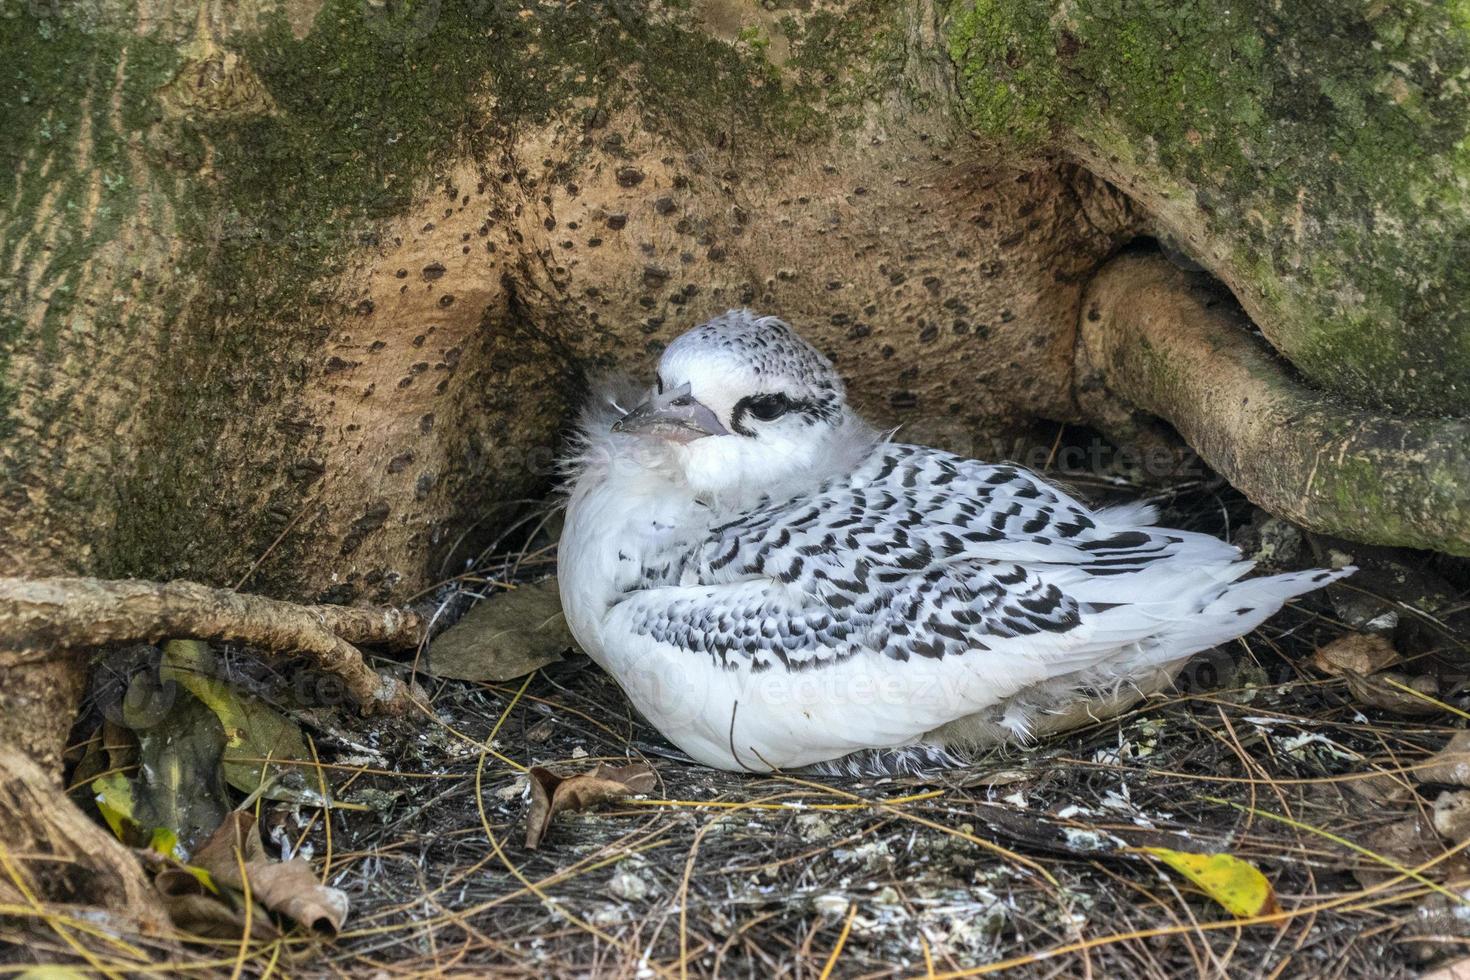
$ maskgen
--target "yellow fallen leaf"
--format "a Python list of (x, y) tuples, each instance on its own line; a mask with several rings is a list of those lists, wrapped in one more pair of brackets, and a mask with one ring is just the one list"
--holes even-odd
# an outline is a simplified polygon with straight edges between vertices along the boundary
[(134, 816), (135, 807), (131, 782), (119, 772), (97, 777), (93, 782), (94, 798), (99, 811), (118, 839), (131, 845), (138, 842), (141, 829)]
[(1205, 854), (1185, 852), (1159, 847), (1144, 847), (1139, 850), (1161, 860), (1200, 888), (1216, 902), (1239, 919), (1273, 913), (1279, 910), (1272, 886), (1262, 873), (1250, 863), (1226, 853)]
[(182, 853), (180, 849), (177, 834), (169, 828), (155, 828), (152, 832), (149, 844), (150, 849), (166, 857), (182, 859)]
[[(248, 795), (259, 790), (268, 767), (261, 759), (304, 762), (312, 759), (299, 725), (255, 696), (232, 684), (208, 644), (192, 640), (172, 640), (165, 644), (159, 677), (167, 681), (176, 681), (203, 703), (218, 717), (225, 737), (221, 771), (227, 783)], [(268, 798), (314, 805), (323, 804), (316, 780), (299, 766), (276, 766), (262, 793)]]

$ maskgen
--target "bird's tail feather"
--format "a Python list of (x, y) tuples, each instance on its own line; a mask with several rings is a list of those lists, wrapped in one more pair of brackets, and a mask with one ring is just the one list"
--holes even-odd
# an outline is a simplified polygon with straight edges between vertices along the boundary
[[(1079, 702), (1114, 696), (1196, 653), (1228, 642), (1253, 630), (1293, 598), (1351, 575), (1356, 569), (1350, 566), (1337, 570), (1317, 569), (1222, 583), (1194, 612), (1182, 614), (1178, 606), (1165, 602), (1118, 608), (1125, 618), (1109, 623), (1109, 610), (1102, 613), (1085, 656), (1078, 656), (1074, 671), (1033, 686), (996, 709), (993, 722), (1025, 739), (1038, 718)], [(1158, 629), (1139, 637), (1140, 615)], [(1250, 568), (1247, 562), (1223, 570), (1232, 578)], [(1102, 659), (1095, 659), (1099, 651), (1108, 651)]]
[(1317, 569), (1239, 580), (1225, 586), (1199, 609), (1198, 613), (1159, 635), (1156, 642), (1161, 652), (1169, 652), (1169, 659), (1207, 649), (1248, 633), (1273, 615), (1289, 600), (1347, 577), (1357, 570), (1355, 565), (1335, 570)]

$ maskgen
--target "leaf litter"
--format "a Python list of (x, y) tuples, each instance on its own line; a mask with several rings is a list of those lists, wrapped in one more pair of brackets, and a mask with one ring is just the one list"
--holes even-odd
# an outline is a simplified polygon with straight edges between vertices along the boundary
[(435, 639), (430, 646), (424, 668), (431, 676), (464, 680), (500, 682), (516, 679), (561, 660), (562, 654), (574, 645), (560, 602), (557, 580), (551, 577), (489, 596), (479, 602), (457, 623)]
[[(1467, 644), (1443, 608), (1427, 617), (1395, 599), (1362, 600), (1346, 622), (1394, 626), (1398, 662), (1371, 666), (1436, 677), (1443, 710), (1416, 718), (1360, 701), (1341, 674), (1307, 669), (1315, 652), (1350, 632), (1327, 595), (1301, 600), (1241, 643), (1191, 664), (1174, 695), (1033, 747), (994, 750), (965, 771), (923, 780), (840, 780), (717, 772), (687, 763), (632, 713), (613, 682), (578, 656), (547, 663), (523, 686), (440, 678), (431, 690), (432, 710), (409, 727), (337, 716), (323, 706), (287, 703), (290, 718), (318, 717), (322, 764), (346, 792), (382, 793), (380, 810), (348, 812), (288, 801), (256, 801), (286, 851), (313, 855), (314, 878), (344, 892), (355, 913), (329, 946), (298, 947), (308, 973), (495, 971), (516, 975), (817, 976), (831, 963), (833, 976), (942, 976), (1004, 967), (1011, 976), (1412, 976), (1470, 944), (1463, 909), (1470, 873), (1458, 845), (1435, 832), (1433, 801), (1461, 788), (1470, 748), (1463, 740)], [(569, 821), (563, 809), (534, 849), (526, 846), (527, 818), (540, 785), (548, 815), (572, 759), (580, 770), (641, 765), (656, 769), (658, 797), (611, 791)], [(478, 599), (549, 570), (554, 552), (534, 537), (520, 553), (487, 557), (433, 598), (451, 622)], [(1226, 488), (1204, 480), (1162, 499), (1174, 524), (1221, 535), (1238, 529), (1248, 550), (1253, 508)], [(1226, 889), (1149, 866), (1138, 847), (1191, 856), (1224, 855)], [(138, 746), (114, 747), (104, 725), (90, 765), (138, 765)], [(245, 970), (270, 973), (270, 940), (245, 948)], [(1246, 915), (1259, 892), (1244, 867), (1268, 881), (1271, 898)], [(175, 947), (148, 946), (157, 958), (189, 958)], [(533, 767), (555, 774), (547, 784), (527, 775)]]
[(253, 815), (235, 810), (198, 850), (191, 864), (166, 867), (155, 877), (155, 884), (176, 925), (193, 935), (231, 939), (241, 936), (248, 921), (252, 938), (267, 939), (281, 934), (271, 912), (320, 935), (335, 936), (347, 918), (350, 902), (345, 892), (319, 883), (310, 863), (300, 858), (277, 862), (266, 853)]

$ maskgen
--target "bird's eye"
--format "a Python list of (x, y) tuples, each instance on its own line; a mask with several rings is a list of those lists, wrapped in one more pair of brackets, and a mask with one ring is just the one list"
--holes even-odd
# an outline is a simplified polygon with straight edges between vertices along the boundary
[(748, 405), (748, 411), (754, 418), (764, 421), (772, 421), (787, 413), (792, 407), (789, 399), (782, 393), (761, 396), (751, 399)]

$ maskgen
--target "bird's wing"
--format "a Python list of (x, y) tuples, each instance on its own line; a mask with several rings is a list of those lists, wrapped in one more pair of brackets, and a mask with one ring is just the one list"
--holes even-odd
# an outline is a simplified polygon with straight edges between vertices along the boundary
[(873, 569), (862, 559), (853, 563), (854, 579), (843, 579), (821, 567), (813, 568), (806, 584), (753, 578), (724, 584), (671, 585), (633, 591), (612, 607), (608, 616), (627, 631), (709, 659), (719, 668), (804, 670), (872, 653), (900, 663), (915, 658), (937, 659), (990, 649), (1012, 638), (1070, 634), (1081, 624), (1081, 604), (1021, 565), (951, 560), (917, 572), (883, 565)]
[(704, 585), (673, 585), (637, 590), (612, 606), (603, 622), (604, 635), (619, 637), (618, 679), (637, 707), (684, 750), (704, 762), (729, 768), (783, 768), (836, 758), (861, 749), (911, 744), (933, 729), (996, 705), (1027, 687), (1076, 670), (1090, 641), (1075, 602), (1021, 566), (957, 561), (920, 572), (884, 567), (873, 572), (866, 592), (815, 574), (816, 590), (768, 578)]
[[(1344, 574), (1319, 571), (1236, 582), (1250, 567), (1233, 547), (1209, 536), (1139, 524), (1140, 511), (1094, 512), (1020, 467), (988, 466), (932, 450), (883, 445), (858, 471), (795, 500), (767, 503), (713, 530), (706, 540), (651, 561), (637, 586), (609, 608), (606, 632), (628, 639), (650, 688), (638, 694), (627, 669), (618, 676), (651, 718), (671, 704), (686, 713), (660, 727), (699, 757), (728, 765), (735, 742), (787, 753), (770, 764), (788, 765), (830, 758), (859, 748), (908, 744), (941, 725), (995, 707), (1034, 685), (1079, 682), (1079, 687), (1125, 683), (1134, 675), (1247, 632), (1286, 600)], [(652, 680), (670, 677), (683, 686), (671, 697)], [(744, 705), (739, 738), (732, 734), (737, 703)], [(796, 682), (820, 677), (814, 694)], [(1025, 732), (1024, 716), (1003, 724)], [(701, 710), (687, 708), (696, 690)]]
[(1016, 563), (1041, 572), (1048, 581), (1081, 587), (1081, 592), (1106, 594), (1105, 579), (1143, 573), (1155, 567), (1174, 576), (1183, 565), (1213, 565), (1239, 561), (1238, 549), (1207, 535), (1152, 526), (1149, 508), (1130, 507), (1096, 512), (1023, 468), (1010, 465), (989, 465), (932, 449), (885, 444), (853, 475), (826, 483), (813, 494), (757, 508), (717, 528), (702, 545), (678, 557), (669, 568), (683, 582), (724, 583), (762, 575), (813, 587), (826, 576), (881, 567), (920, 572), (952, 560)]
[[(1124, 604), (1113, 577), (1132, 572), (1127, 594), (1168, 581), (1174, 594), (1193, 575), (1205, 583), (1238, 576), (1236, 550), (1208, 536), (1145, 527), (1120, 528), (1018, 466), (989, 466), (934, 450), (887, 444), (854, 473), (793, 500), (769, 503), (715, 528), (705, 541), (647, 564), (638, 588), (623, 599), (626, 627), (731, 666), (802, 668), (867, 652), (898, 661), (994, 650), (1019, 637), (1033, 637), (1024, 649), (1044, 659), (1049, 649), (1070, 663), (1097, 648), (1079, 629), (1095, 614)], [(1109, 617), (1109, 643), (1128, 642), (1157, 628), (1158, 609), (1118, 632), (1120, 616)]]

